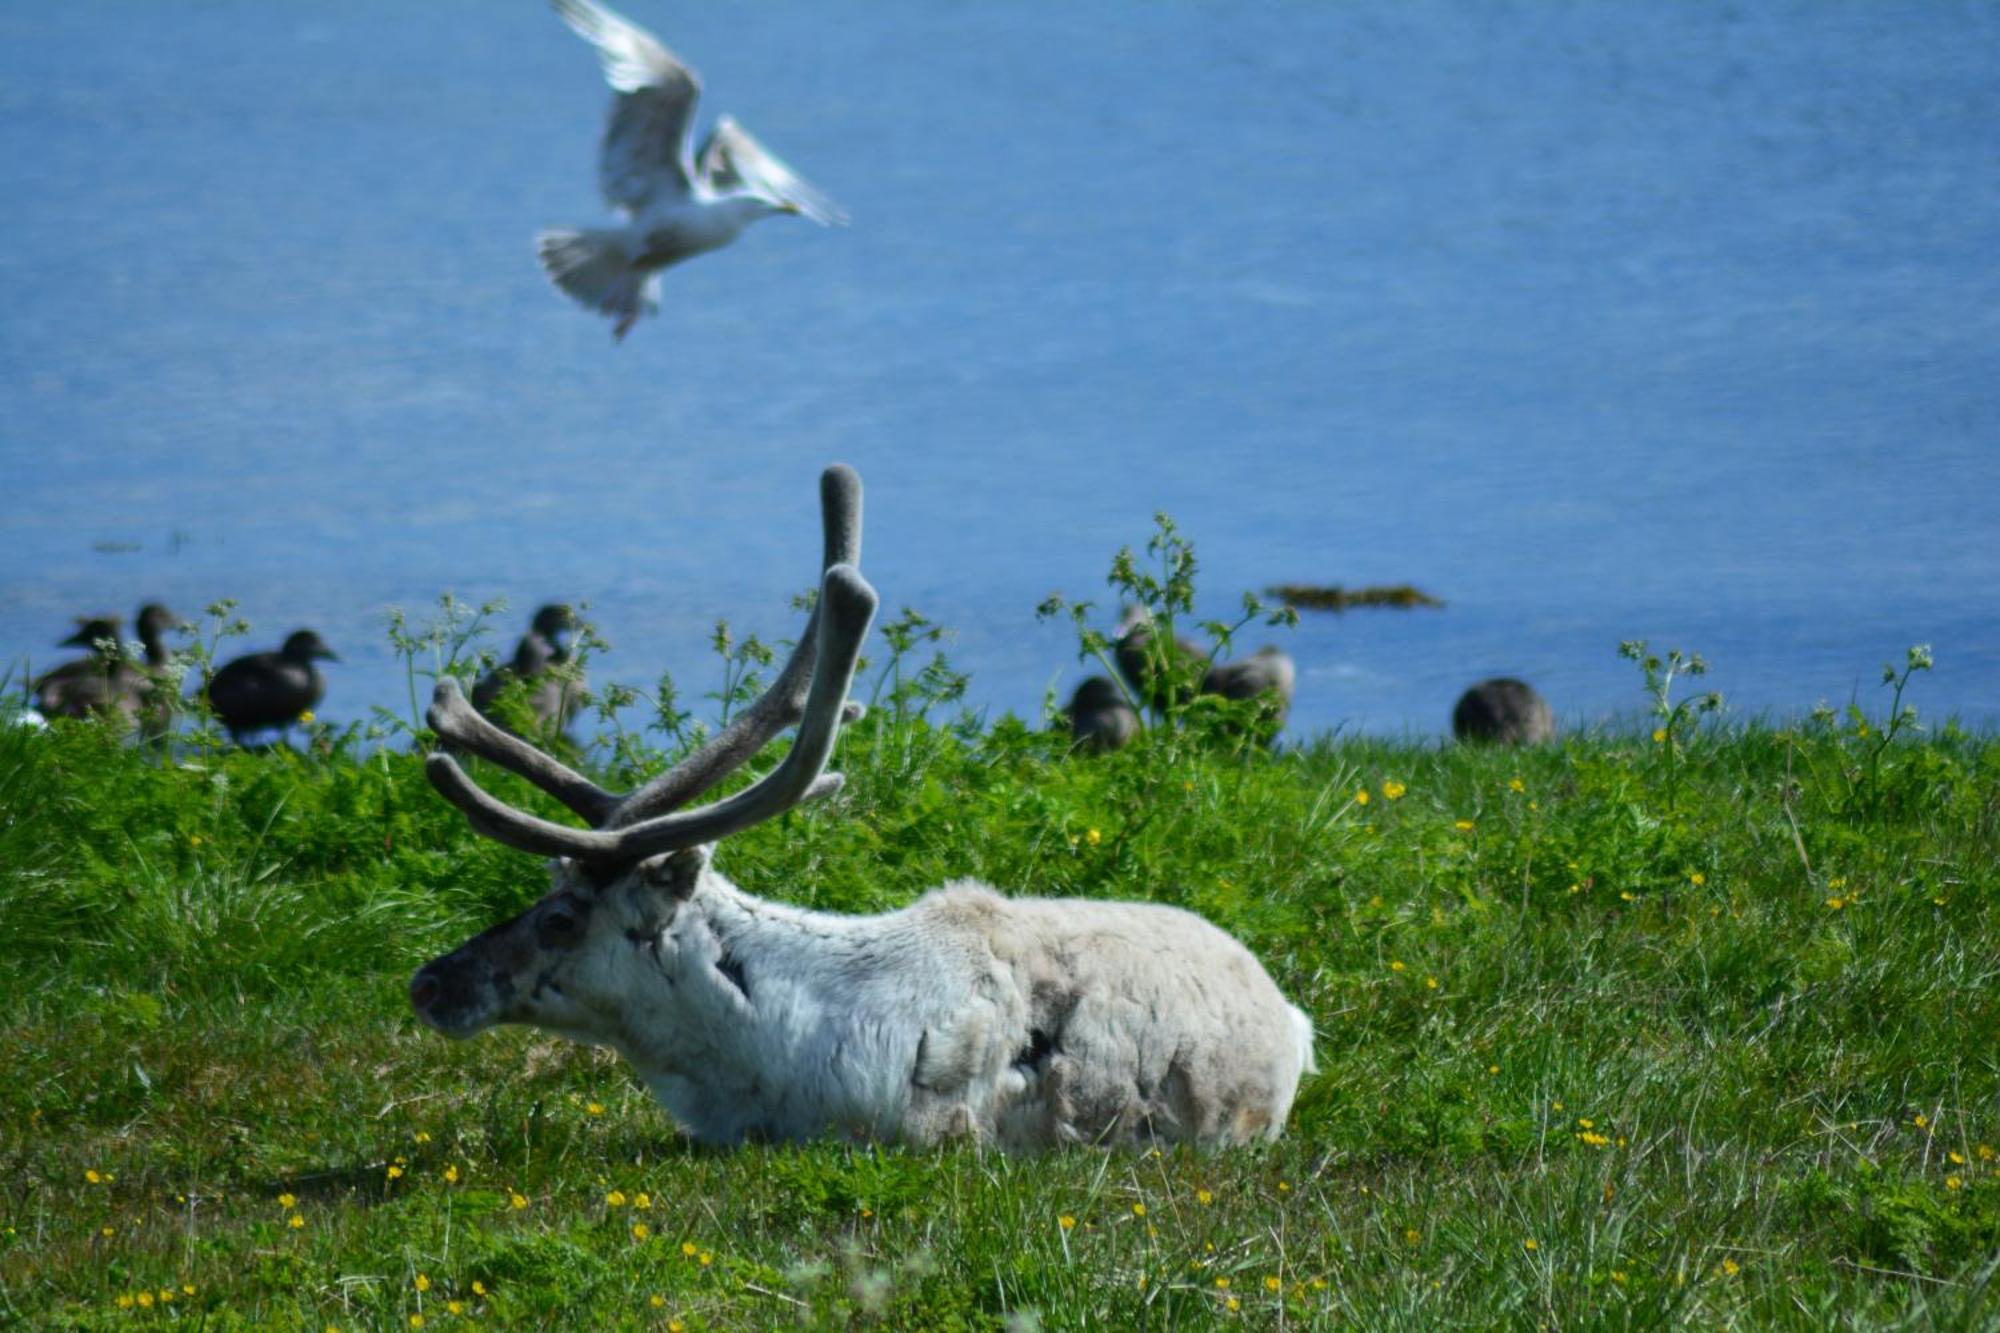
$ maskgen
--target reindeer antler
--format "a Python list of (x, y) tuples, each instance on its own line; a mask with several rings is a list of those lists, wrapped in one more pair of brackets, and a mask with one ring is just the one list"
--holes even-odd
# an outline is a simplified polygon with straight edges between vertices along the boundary
[[(533, 781), (594, 825), (588, 830), (550, 822), (501, 802), (477, 786), (449, 753), (435, 752), (425, 761), (428, 778), (482, 834), (521, 850), (615, 865), (720, 838), (839, 789), (840, 775), (823, 773), (840, 725), (860, 715), (845, 699), (878, 598), (855, 566), (860, 550), (861, 490), (858, 475), (838, 464), (821, 475), (824, 569), (818, 602), (790, 659), (767, 692), (695, 753), (627, 796), (614, 795), (476, 714), (450, 678), (439, 683), (428, 719), (440, 737)], [(772, 737), (795, 722), (800, 728), (791, 751), (773, 772), (741, 792), (696, 810), (670, 814), (756, 754)]]

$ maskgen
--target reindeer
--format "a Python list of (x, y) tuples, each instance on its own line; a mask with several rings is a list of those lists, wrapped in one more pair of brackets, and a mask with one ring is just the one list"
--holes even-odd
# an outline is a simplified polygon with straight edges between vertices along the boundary
[[(626, 796), (610, 793), (477, 714), (450, 678), (439, 683), (428, 720), (444, 745), (500, 764), (556, 797), (591, 827), (552, 822), (503, 803), (476, 786), (449, 751), (429, 755), (426, 775), (483, 836), (553, 859), (551, 891), (532, 907), (419, 969), (410, 986), (417, 1015), (447, 1036), (464, 1039), (498, 1023), (524, 1023), (619, 1051), (692, 1138), (719, 1145), (832, 1136), (926, 1144), (959, 1137), (1017, 1150), (1067, 1143), (1125, 1144), (1159, 1139), (1234, 1144), (1280, 1134), (1302, 1074), (1314, 1071), (1311, 1026), (1243, 945), (1197, 915), (1157, 904), (1006, 897), (976, 881), (953, 881), (898, 911), (863, 917), (809, 911), (752, 896), (714, 869), (711, 846), (732, 833), (839, 790), (841, 777), (825, 771), (840, 725), (861, 715), (846, 698), (878, 597), (860, 573), (860, 479), (838, 465), (821, 477), (824, 556), (819, 597), (795, 650), (766, 693), (694, 753)], [(798, 732), (785, 758), (753, 785), (702, 807), (682, 809), (794, 723)]]

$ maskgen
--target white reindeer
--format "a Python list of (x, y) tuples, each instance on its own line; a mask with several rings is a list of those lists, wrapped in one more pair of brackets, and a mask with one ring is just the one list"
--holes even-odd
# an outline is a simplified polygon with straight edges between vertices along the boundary
[[(838, 465), (821, 478), (825, 550), (820, 597), (797, 648), (767, 693), (695, 753), (625, 797), (614, 795), (481, 718), (449, 679), (439, 684), (429, 718), (442, 741), (529, 778), (588, 821), (589, 830), (544, 820), (488, 796), (448, 753), (431, 754), (426, 773), (483, 835), (555, 859), (552, 891), (534, 906), (418, 970), (410, 987), (416, 1013), (444, 1034), (462, 1039), (498, 1023), (524, 1023), (618, 1050), (695, 1139), (720, 1144), (836, 1135), (922, 1144), (961, 1136), (1015, 1150), (1071, 1142), (1115, 1144), (1158, 1139), (1234, 1144), (1280, 1134), (1302, 1074), (1313, 1071), (1311, 1026), (1240, 943), (1195, 914), (1156, 904), (1006, 897), (971, 880), (944, 885), (897, 912), (859, 917), (809, 911), (753, 897), (712, 868), (708, 844), (841, 786), (825, 769), (840, 723), (860, 715), (845, 699), (878, 598), (859, 573), (860, 481)], [(754, 785), (701, 808), (679, 809), (796, 722), (799, 731), (785, 759)]]

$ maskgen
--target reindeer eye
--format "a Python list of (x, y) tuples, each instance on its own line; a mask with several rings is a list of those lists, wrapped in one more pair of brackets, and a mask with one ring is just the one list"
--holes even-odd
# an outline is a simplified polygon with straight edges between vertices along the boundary
[(544, 913), (537, 924), (537, 932), (540, 942), (545, 946), (561, 946), (573, 943), (577, 935), (579, 923), (577, 916), (570, 910), (563, 908), (555, 908)]

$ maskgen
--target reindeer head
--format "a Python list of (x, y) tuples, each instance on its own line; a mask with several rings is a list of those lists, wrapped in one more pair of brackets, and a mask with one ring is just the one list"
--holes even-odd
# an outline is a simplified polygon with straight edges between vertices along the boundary
[[(411, 1001), (421, 1019), (448, 1035), (465, 1038), (498, 1023), (528, 1023), (585, 1041), (614, 1041), (634, 1000), (672, 976), (674, 950), (700, 947), (674, 931), (678, 908), (695, 894), (707, 869), (709, 844), (796, 806), (837, 792), (842, 778), (824, 771), (840, 726), (860, 715), (845, 699), (878, 598), (859, 572), (861, 499), (859, 478), (843, 465), (822, 474), (823, 570), (818, 602), (792, 655), (767, 692), (697, 751), (630, 794), (613, 794), (479, 715), (449, 677), (439, 683), (427, 720), (444, 744), (494, 762), (545, 789), (588, 823), (588, 829), (551, 822), (499, 801), (476, 785), (450, 753), (434, 752), (426, 762), (427, 776), (479, 832), (511, 847), (555, 858), (552, 891), (532, 907), (424, 966), (411, 979)], [(694, 809), (681, 808), (752, 757), (774, 736), (797, 723), (792, 749), (765, 778), (728, 797)]]

